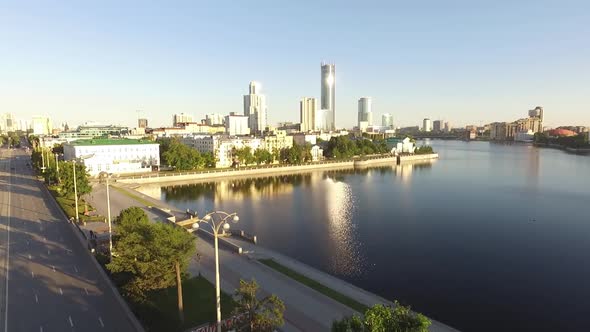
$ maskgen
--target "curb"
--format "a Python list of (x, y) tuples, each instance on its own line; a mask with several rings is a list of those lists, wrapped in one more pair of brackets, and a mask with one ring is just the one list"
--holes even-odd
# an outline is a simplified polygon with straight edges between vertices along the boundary
[[(115, 298), (122, 308), (131, 324), (137, 332), (145, 332), (144, 328), (130, 309), (128, 305), (122, 297), (106, 273), (100, 265), (88, 250), (88, 244), (86, 240), (82, 238), (82, 236), (78, 230), (71, 228), (80, 242), (83, 248), (83, 250), (88, 256), (98, 270), (100, 274), (112, 292)], [(47, 188), (43, 182), (41, 185), (43, 192), (50, 197), (50, 200), (57, 209), (62, 216), (64, 221), (68, 221), (69, 222), (67, 217), (64, 212), (58, 204)], [(72, 226), (78, 228), (76, 225), (72, 224)]]

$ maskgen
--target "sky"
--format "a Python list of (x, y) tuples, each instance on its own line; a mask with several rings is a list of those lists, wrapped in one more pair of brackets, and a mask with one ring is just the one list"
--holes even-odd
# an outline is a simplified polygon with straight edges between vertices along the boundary
[(470, 1), (265, 1), (30, 1), (17, 1), (0, 1), (0, 113), (11, 112), (19, 119), (40, 115), (51, 116), (55, 125), (67, 122), (71, 127), (87, 121), (136, 126), (138, 116), (148, 118), (150, 126), (170, 126), (175, 113), (191, 114), (199, 120), (209, 113), (243, 112), (243, 97), (251, 80), (260, 81), (267, 99), (269, 124), (285, 121), (299, 122), (299, 100), (303, 97), (320, 97), (320, 62), (336, 63), (336, 123), (338, 127), (352, 127), (357, 122), (357, 100), (364, 95), (373, 98), (373, 120), (379, 125), (382, 113), (391, 113), (397, 126), (419, 125), (424, 117), (447, 120), (456, 126), (516, 120), (536, 106), (544, 106), (546, 125), (590, 125), (590, 1), (555, 1)]

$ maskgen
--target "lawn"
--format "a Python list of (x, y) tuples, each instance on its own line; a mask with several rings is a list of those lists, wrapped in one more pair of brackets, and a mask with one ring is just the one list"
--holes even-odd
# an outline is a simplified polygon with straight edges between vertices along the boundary
[(295, 271), (284, 266), (271, 259), (260, 259), (259, 261), (264, 264), (293, 279), (325, 295), (363, 314), (368, 308), (367, 306), (328, 287)]
[[(183, 281), (183, 293), (185, 320), (185, 324), (180, 324), (177, 306), (177, 291), (175, 286), (167, 289), (151, 292), (147, 303), (141, 304), (131, 304), (134, 311), (148, 332), (163, 331), (180, 332), (192, 327), (198, 326), (208, 322), (216, 322), (215, 295), (215, 287), (204, 278), (199, 276)], [(229, 295), (222, 293), (221, 309), (223, 318), (230, 317), (234, 307), (234, 303), (232, 299)]]
[[(75, 200), (69, 197), (63, 196), (57, 191), (55, 187), (49, 187), (50, 192), (60, 207), (64, 212), (68, 218), (75, 217)], [(84, 210), (85, 204), (83, 200), (79, 200), (78, 205), (79, 211), (79, 220), (88, 222), (97, 221), (103, 222), (106, 219), (102, 216), (88, 216), (84, 215)], [(93, 208), (88, 204), (88, 210), (93, 210)]]
[(147, 200), (124, 189), (114, 186), (111, 185), (110, 188), (112, 188), (118, 192), (146, 206), (153, 206), (155, 205), (151, 202)]

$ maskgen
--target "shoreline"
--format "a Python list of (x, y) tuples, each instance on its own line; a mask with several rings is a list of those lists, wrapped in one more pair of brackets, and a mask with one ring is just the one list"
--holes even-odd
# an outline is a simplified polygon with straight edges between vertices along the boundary
[(227, 178), (256, 177), (261, 177), (279, 175), (286, 175), (311, 172), (317, 170), (330, 170), (358, 168), (361, 169), (366, 167), (391, 165), (392, 166), (414, 162), (430, 162), (439, 158), (438, 153), (433, 154), (383, 157), (368, 159), (361, 159), (331, 162), (323, 162), (300, 165), (275, 165), (264, 167), (260, 167), (240, 169), (234, 169), (212, 170), (171, 174), (141, 175), (126, 177), (116, 178), (117, 183), (133, 184), (170, 183), (185, 181), (198, 182), (203, 182)]

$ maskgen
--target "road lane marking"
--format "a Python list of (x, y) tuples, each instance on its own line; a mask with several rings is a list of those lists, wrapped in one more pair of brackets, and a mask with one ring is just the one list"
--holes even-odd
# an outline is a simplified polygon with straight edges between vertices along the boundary
[[(4, 328), (5, 332), (8, 332), (8, 317), (9, 295), (8, 297), (9, 291), (8, 285), (9, 283), (9, 270), (10, 248), (10, 221), (11, 191), (11, 184), (12, 176), (9, 172), (8, 187), (8, 192), (7, 225), (7, 239), (6, 262), (5, 287), (5, 308)], [(7, 165), (10, 167), (10, 158)]]
[(50, 255), (50, 250), (47, 250), (47, 254)]
[(35, 295), (35, 299), (36, 303), (39, 303), (38, 299), (38, 295), (36, 293)]
[(28, 255), (29, 260), (33, 259), (32, 258), (31, 254), (28, 254)]
[(59, 289), (60, 294), (63, 295), (63, 291), (61, 287)]
[(40, 326), (40, 332), (43, 332), (43, 328), (44, 327)]
[(33, 279), (35, 276), (33, 271), (31, 271), (31, 275)]
[(69, 316), (68, 318), (69, 320), (69, 324), (70, 322), (71, 327), (75, 327), (74, 326), (71, 316)]
[(86, 295), (89, 295), (89, 293), (87, 289), (88, 288), (84, 288)]
[(74, 269), (77, 274), (79, 272), (76, 266), (74, 266)]
[(52, 265), (52, 268), (53, 272), (56, 272), (55, 266)]
[(98, 319), (100, 324), (102, 328), (104, 328), (104, 324), (100, 316)]

